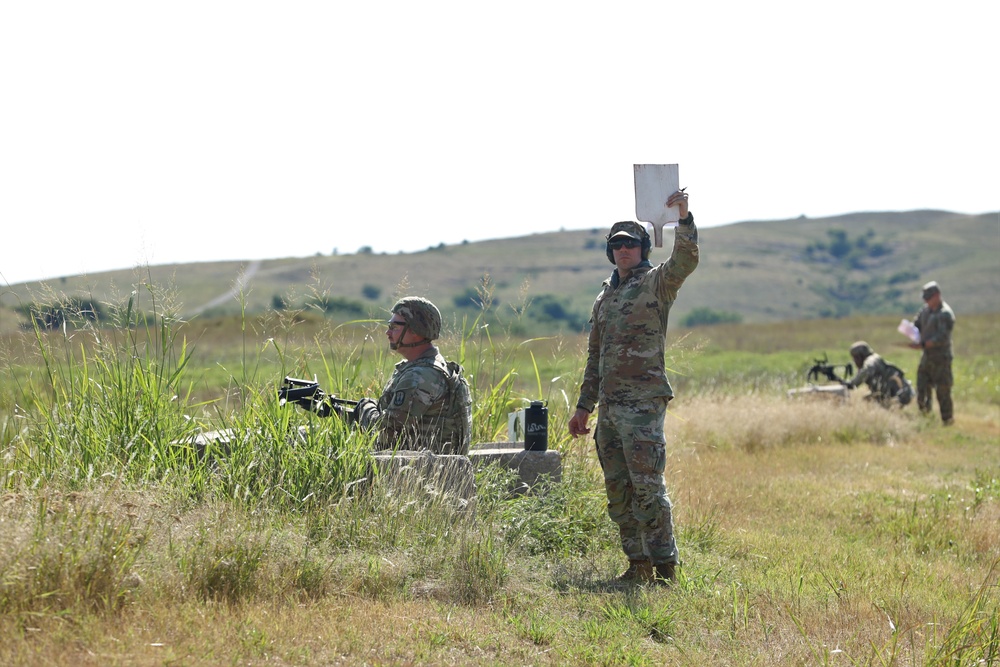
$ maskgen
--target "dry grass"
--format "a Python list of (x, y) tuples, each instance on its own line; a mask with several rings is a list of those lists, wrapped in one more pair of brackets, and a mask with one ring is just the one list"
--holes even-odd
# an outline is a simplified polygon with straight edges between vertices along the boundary
[(911, 436), (916, 428), (912, 413), (883, 409), (852, 396), (846, 401), (825, 396), (788, 399), (772, 396), (750, 395), (746, 396), (699, 396), (686, 403), (673, 405), (666, 423), (668, 438), (674, 436), (684, 442), (701, 447), (739, 449), (751, 452), (791, 445), (824, 444), (863, 442), (891, 445), (904, 441)]
[[(622, 565), (605, 518), (600, 547), (577, 556), (527, 552), (516, 530), (496, 513), (503, 504), (484, 502), (474, 523), (450, 522), (443, 507), (400, 496), (361, 510), (350, 502), (310, 513), (279, 514), (246, 510), (230, 502), (190, 502), (167, 487), (134, 491), (116, 488), (69, 494), (28, 490), (3, 497), (0, 569), (6, 586), (35, 566), (29, 555), (40, 536), (45, 544), (68, 544), (81, 517), (100, 518), (136, 557), (105, 584), (115, 605), (94, 606), (86, 599), (21, 597), (33, 603), (0, 614), (1, 664), (158, 665), (162, 664), (531, 665), (972, 664), (967, 656), (1000, 655), (997, 635), (1000, 490), (978, 489), (1000, 475), (990, 460), (1000, 428), (995, 418), (948, 430), (910, 413), (893, 413), (858, 402), (840, 406), (750, 396), (725, 400), (705, 396), (676, 404), (668, 426), (671, 454), (668, 470), (683, 557), (681, 581), (674, 590), (621, 589), (607, 583)], [(560, 442), (571, 476), (595, 486), (595, 464), (590, 441)], [(525, 503), (512, 516), (535, 522), (555, 508)], [(77, 559), (83, 561), (108, 549), (77, 540)], [(79, 584), (63, 578), (56, 585), (80, 591)], [(851, 437), (828, 437), (829, 429), (840, 429)]]

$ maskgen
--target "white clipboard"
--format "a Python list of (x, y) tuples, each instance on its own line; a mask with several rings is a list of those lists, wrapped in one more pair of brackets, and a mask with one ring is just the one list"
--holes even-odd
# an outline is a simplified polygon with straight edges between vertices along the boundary
[(680, 221), (679, 206), (667, 207), (666, 200), (679, 189), (679, 164), (634, 164), (634, 174), (636, 209), (636, 216), (639, 221), (648, 222), (653, 225), (655, 246), (662, 247), (662, 229), (664, 225), (674, 226)]

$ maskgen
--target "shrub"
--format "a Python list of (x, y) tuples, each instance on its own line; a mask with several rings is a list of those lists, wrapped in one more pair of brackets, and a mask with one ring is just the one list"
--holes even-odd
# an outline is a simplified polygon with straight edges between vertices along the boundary
[(718, 311), (704, 307), (693, 309), (682, 321), (682, 326), (689, 328), (721, 324), (737, 324), (742, 322), (742, 315), (734, 312)]

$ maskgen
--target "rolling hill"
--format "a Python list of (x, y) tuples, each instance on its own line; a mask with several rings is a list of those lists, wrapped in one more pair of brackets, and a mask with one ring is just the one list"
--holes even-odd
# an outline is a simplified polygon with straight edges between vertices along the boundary
[[(432, 247), (418, 253), (378, 254), (362, 251), (355, 254), (155, 266), (5, 286), (0, 291), (0, 332), (9, 331), (26, 320), (15, 309), (29, 303), (52, 303), (67, 297), (122, 305), (136, 285), (152, 285), (180, 316), (185, 318), (239, 312), (242, 302), (248, 312), (312, 304), (345, 318), (384, 313), (398, 295), (405, 293), (428, 296), (448, 315), (474, 314), (485, 285), (497, 308), (518, 308), (531, 299), (528, 311), (537, 329), (582, 328), (600, 284), (613, 269), (604, 255), (604, 229), (546, 232), (521, 237)], [(676, 324), (696, 314), (722, 314), (743, 322), (769, 322), (867, 314), (912, 315), (920, 304), (920, 284), (934, 278), (942, 285), (945, 297), (958, 314), (1000, 312), (1000, 213), (968, 215), (939, 211), (857, 213), (833, 217), (750, 222), (701, 229), (701, 264), (683, 288), (671, 318)], [(653, 263), (667, 259), (669, 247), (652, 249)], [(672, 233), (665, 231), (665, 247), (672, 243)]]

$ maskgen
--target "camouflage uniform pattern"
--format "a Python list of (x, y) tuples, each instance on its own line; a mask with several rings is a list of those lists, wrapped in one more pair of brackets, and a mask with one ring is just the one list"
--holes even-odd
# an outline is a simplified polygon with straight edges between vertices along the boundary
[(647, 260), (633, 269), (624, 281), (619, 281), (617, 271), (604, 283), (593, 307), (588, 345), (588, 357), (581, 389), (579, 405), (591, 411), (598, 402), (625, 403), (639, 399), (672, 397), (673, 393), (665, 372), (665, 341), (669, 312), (684, 281), (697, 267), (699, 258), (697, 230), (693, 222), (689, 225), (679, 224), (675, 229), (675, 241), (671, 257), (663, 264), (653, 268)]
[(669, 312), (685, 279), (694, 271), (699, 261), (698, 232), (693, 222), (676, 226), (671, 257), (655, 268), (645, 260), (621, 281), (616, 270), (604, 284), (593, 306), (587, 360), (578, 405), (590, 411), (600, 402), (595, 438), (605, 479), (609, 517), (619, 525), (623, 550), (630, 559), (649, 558), (654, 564), (679, 562), (673, 532), (671, 509), (663, 478), (666, 455), (663, 428), (667, 404), (674, 395), (665, 371), (665, 341)]
[(433, 340), (439, 337), (441, 329), (441, 318), (440, 313), (436, 306), (428, 300), (421, 297), (410, 296), (400, 299), (394, 306), (391, 312), (399, 314), (405, 318), (408, 328), (416, 334), (429, 340)]
[(858, 387), (862, 384), (866, 384), (872, 393), (865, 399), (874, 400), (886, 406), (895, 401), (902, 405), (906, 405), (912, 399), (912, 395), (909, 383), (898, 373), (896, 368), (888, 364), (880, 355), (876, 353), (864, 342), (854, 344), (851, 349), (852, 356), (859, 367), (857, 374), (845, 384), (850, 388)]
[(415, 360), (398, 362), (391, 377), (378, 401), (378, 411), (361, 426), (378, 428), (376, 449), (427, 449), (436, 454), (468, 454), (471, 434), (471, 396), (457, 364), (449, 364), (434, 345)]
[(925, 304), (915, 317), (914, 324), (919, 329), (922, 343), (931, 342), (933, 346), (924, 348), (917, 372), (917, 403), (921, 412), (930, 413), (933, 408), (933, 396), (931, 392), (936, 391), (942, 420), (949, 423), (953, 418), (953, 406), (951, 390), (953, 384), (951, 339), (955, 321), (954, 313), (948, 304), (942, 301), (939, 309), (933, 310)]
[(663, 476), (666, 460), (666, 445), (663, 427), (667, 402), (666, 398), (638, 400), (626, 405), (600, 403), (595, 434), (598, 455), (603, 470), (610, 518), (618, 525), (622, 549), (630, 560), (649, 560), (655, 564), (679, 561), (673, 532), (672, 511)]

